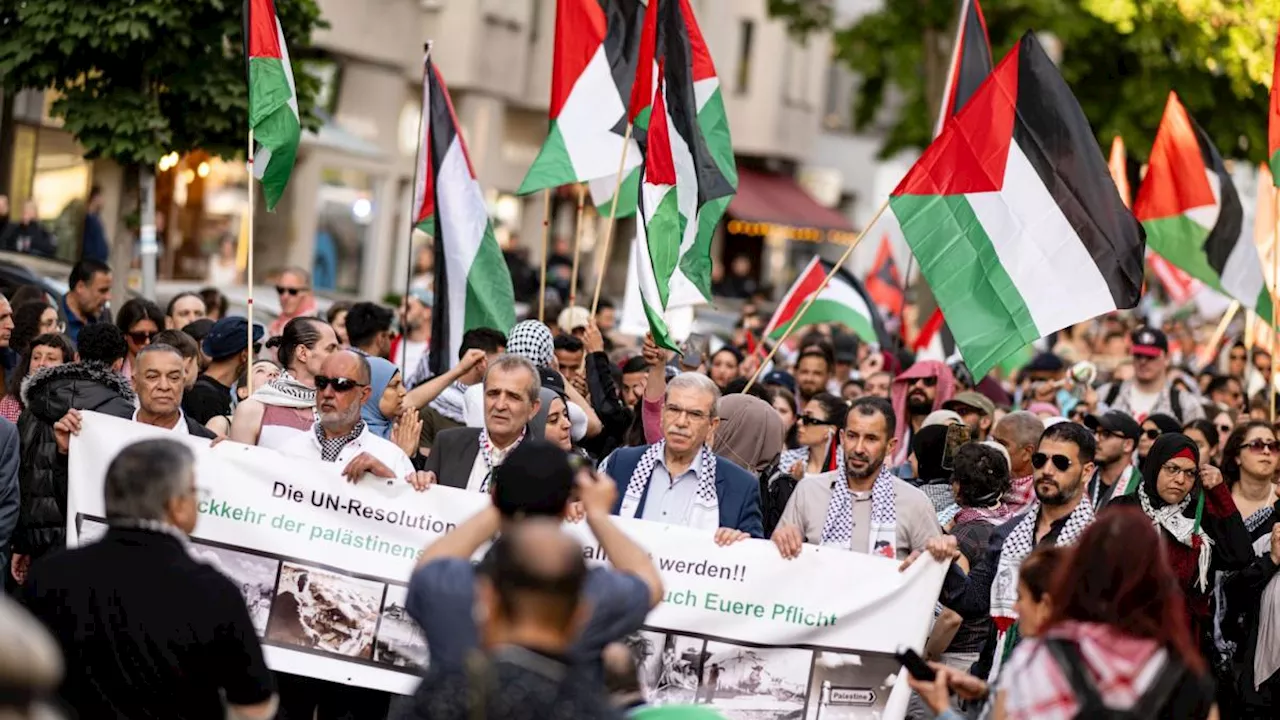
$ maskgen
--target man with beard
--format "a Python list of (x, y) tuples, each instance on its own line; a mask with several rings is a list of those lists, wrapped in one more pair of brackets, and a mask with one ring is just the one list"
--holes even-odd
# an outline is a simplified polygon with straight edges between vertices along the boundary
[(940, 361), (924, 360), (917, 362), (894, 379), (891, 391), (892, 408), (897, 420), (894, 436), (897, 441), (892, 461), (894, 467), (906, 462), (911, 436), (920, 429), (926, 417), (932, 412), (939, 409), (953, 397), (955, 389), (954, 375), (948, 366)]
[[(1067, 547), (1073, 544), (1093, 520), (1095, 512), (1085, 485), (1092, 475), (1097, 446), (1093, 434), (1078, 424), (1063, 421), (1044, 430), (1032, 460), (1035, 471), (1035, 492), (1037, 500), (1030, 508), (998, 528), (991, 536), (985, 556), (967, 576), (959, 567), (951, 565), (939, 601), (968, 620), (989, 614), (993, 621), (993, 630), (973, 671), (976, 676), (994, 678), (1016, 635), (1008, 633), (1018, 618), (1015, 609), (1020, 564), (1034, 548), (1045, 546)], [(953, 559), (959, 554), (954, 536), (944, 536), (929, 542), (928, 551), (940, 560)]]
[(804, 407), (817, 393), (826, 391), (831, 380), (834, 363), (832, 354), (828, 345), (810, 345), (802, 352), (797, 361), (795, 374), (799, 398), (799, 406)]
[(923, 492), (891, 474), (886, 466), (886, 460), (894, 450), (896, 441), (892, 436), (895, 420), (893, 409), (884, 398), (862, 397), (851, 403), (841, 435), (845, 460), (843, 477), (839, 472), (806, 476), (796, 487), (788, 501), (772, 539), (784, 558), (795, 558), (806, 543), (901, 559), (924, 548), (928, 541), (941, 533), (933, 505)]
[(970, 438), (976, 442), (982, 442), (986, 440), (993, 424), (993, 418), (995, 411), (995, 405), (991, 400), (981, 393), (973, 390), (969, 390), (955, 394), (953, 398), (943, 403), (943, 408), (958, 413), (970, 431)]
[(1085, 426), (1096, 433), (1097, 450), (1095, 462), (1098, 468), (1089, 484), (1089, 494), (1096, 510), (1102, 510), (1112, 499), (1133, 492), (1141, 481), (1141, 475), (1137, 467), (1133, 465), (1133, 458), (1142, 428), (1132, 417), (1115, 409), (1100, 415), (1090, 415), (1085, 420)]

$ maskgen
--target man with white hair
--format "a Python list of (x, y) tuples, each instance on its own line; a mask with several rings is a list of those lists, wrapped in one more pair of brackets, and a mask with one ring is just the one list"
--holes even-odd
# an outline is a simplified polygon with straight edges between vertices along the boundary
[(602, 470), (619, 484), (619, 500), (614, 510), (617, 515), (716, 531), (716, 541), (723, 545), (750, 537), (763, 538), (758, 479), (735, 464), (714, 454), (707, 443), (712, 431), (719, 423), (720, 390), (706, 375), (686, 371), (668, 382), (661, 415), (665, 439), (653, 445), (619, 449), (603, 463)]

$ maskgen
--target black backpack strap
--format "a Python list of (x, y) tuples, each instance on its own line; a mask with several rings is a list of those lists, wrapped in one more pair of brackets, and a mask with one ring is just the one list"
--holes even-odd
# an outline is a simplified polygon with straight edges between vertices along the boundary
[(1160, 712), (1165, 706), (1174, 692), (1183, 681), (1187, 673), (1186, 667), (1171, 653), (1166, 650), (1166, 659), (1159, 674), (1135, 704), (1131, 712), (1133, 717), (1142, 718), (1167, 716)]
[(1170, 384), (1170, 402), (1174, 416), (1180, 423), (1184, 422), (1183, 417), (1183, 410), (1181, 404), (1181, 396), (1179, 387), (1175, 384)]
[(1108, 408), (1111, 408), (1114, 404), (1120, 392), (1122, 384), (1121, 382), (1112, 382), (1104, 402)]
[(1066, 677), (1071, 687), (1079, 708), (1076, 717), (1081, 718), (1095, 717), (1105, 712), (1106, 707), (1092, 679), (1085, 668), (1085, 662), (1076, 644), (1060, 638), (1045, 639), (1044, 644)]

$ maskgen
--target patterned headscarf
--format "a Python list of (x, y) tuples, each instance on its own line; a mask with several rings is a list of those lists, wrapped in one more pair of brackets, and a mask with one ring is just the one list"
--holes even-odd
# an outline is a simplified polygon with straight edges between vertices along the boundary
[(542, 323), (536, 320), (526, 320), (513, 327), (508, 337), (507, 348), (508, 353), (524, 357), (538, 367), (552, 367), (554, 356), (554, 345), (551, 331)]

